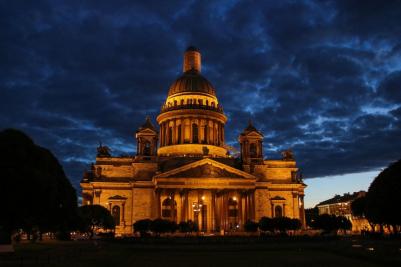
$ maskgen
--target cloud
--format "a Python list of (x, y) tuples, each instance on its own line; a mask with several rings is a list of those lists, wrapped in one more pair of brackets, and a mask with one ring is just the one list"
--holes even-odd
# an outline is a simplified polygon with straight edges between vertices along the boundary
[(155, 119), (167, 94), (169, 86), (181, 73), (182, 54), (187, 45), (200, 46), (203, 59), (203, 73), (213, 84), (229, 119), (226, 129), (226, 140), (231, 144), (236, 144), (238, 135), (246, 126), (250, 117), (265, 136), (264, 144), (267, 158), (276, 158), (282, 149), (293, 148), (299, 164), (307, 178), (372, 170), (387, 166), (390, 162), (400, 158), (401, 144), (400, 96), (401, 69), (400, 28), (401, 6), (395, 1), (269, 1), (264, 3), (248, 1), (167, 1), (163, 2), (101, 1), (37, 1), (34, 5), (16, 1), (0, 4), (0, 29), (3, 37), (0, 44), (0, 128), (14, 127), (26, 131), (37, 143), (52, 150), (61, 161), (70, 179), (77, 187), (83, 171), (94, 158), (97, 144), (101, 141), (112, 148), (115, 154), (135, 154), (134, 132), (148, 114)]

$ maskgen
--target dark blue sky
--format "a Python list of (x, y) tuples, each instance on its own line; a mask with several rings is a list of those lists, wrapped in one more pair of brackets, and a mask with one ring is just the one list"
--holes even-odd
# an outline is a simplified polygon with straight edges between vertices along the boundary
[(77, 186), (83, 171), (94, 158), (99, 140), (111, 147), (115, 156), (124, 153), (133, 154), (135, 150), (134, 132), (148, 114), (156, 118), (170, 85), (181, 72), (182, 53), (189, 44), (200, 48), (203, 56), (203, 73), (213, 84), (229, 118), (226, 140), (236, 145), (237, 136), (251, 117), (256, 125), (265, 135), (265, 149), (268, 157), (279, 157), (279, 151), (292, 147), (306, 178), (311, 178), (376, 170), (401, 157), (401, 1), (241, 1), (63, 1), (44, 1), (0, 1), (0, 128), (17, 128), (26, 132), (39, 144), (52, 150), (60, 160), (72, 182)]

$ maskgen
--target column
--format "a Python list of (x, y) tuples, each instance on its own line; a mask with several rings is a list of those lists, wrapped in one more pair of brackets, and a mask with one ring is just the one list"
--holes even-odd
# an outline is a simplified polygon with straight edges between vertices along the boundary
[(166, 128), (166, 127), (164, 123), (164, 122), (160, 124), (160, 146), (165, 146), (166, 143), (164, 139), (166, 134), (165, 130)]
[(185, 189), (184, 198), (184, 208), (185, 212), (184, 221), (188, 221), (189, 214), (188, 207), (189, 209), (188, 200), (188, 189)]
[(169, 143), (170, 137), (170, 129), (169, 131), (170, 127), (170, 121), (168, 121), (170, 120), (166, 121), (166, 145), (172, 145)]
[(123, 225), (125, 228), (125, 204), (123, 201), (122, 206), (122, 219)]
[(238, 222), (240, 226), (241, 231), (243, 228), (244, 223), (242, 215), (243, 215), (242, 212), (242, 193), (240, 190), (238, 193)]
[(216, 227), (216, 209), (215, 205), (216, 197), (216, 192), (217, 191), (213, 190), (211, 192), (211, 230), (214, 231), (215, 231)]
[(184, 201), (185, 196), (185, 192), (181, 191), (180, 194), (180, 210), (181, 208), (180, 216), (181, 214), (180, 218), (180, 222), (183, 221), (185, 221), (185, 208), (184, 204), (185, 200)]
[(251, 202), (250, 200), (251, 206), (250, 205), (251, 212), (251, 220), (255, 220), (255, 196), (254, 192), (255, 191), (251, 192)]
[(302, 224), (302, 228), (304, 229), (306, 228), (306, 224), (304, 208), (304, 195), (302, 194), (303, 195), (299, 195), (300, 199), (299, 201), (300, 201), (299, 205), (301, 206), (300, 209), (300, 219)]
[(176, 123), (176, 119), (173, 120), (172, 135), (173, 135), (172, 140), (172, 144), (177, 144), (177, 132)]
[(192, 118), (189, 118), (189, 124), (188, 129), (189, 127), (188, 131), (189, 129), (189, 143), (192, 143)]
[(245, 199), (244, 203), (245, 202), (244, 204), (245, 208), (245, 220), (246, 222), (249, 218), (249, 211), (248, 204), (249, 200), (248, 202), (249, 195), (247, 191), (246, 193), (244, 201)]
[(156, 216), (157, 218), (161, 218), (161, 191), (160, 189), (156, 189), (156, 210), (157, 208)]
[(224, 137), (224, 125), (222, 122), (221, 127), (221, 140), (224, 145), (225, 140)]
[(176, 208), (177, 208), (175, 204), (175, 191), (173, 191), (171, 195), (171, 197), (170, 208), (172, 212), (171, 217), (172, 221), (175, 221), (176, 223), (177, 216), (177, 212)]

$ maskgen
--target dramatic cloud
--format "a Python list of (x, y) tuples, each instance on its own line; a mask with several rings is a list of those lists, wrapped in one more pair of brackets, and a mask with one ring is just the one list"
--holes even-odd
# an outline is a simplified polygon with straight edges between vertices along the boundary
[(201, 49), (203, 57), (203, 73), (213, 84), (229, 118), (225, 137), (231, 145), (236, 145), (238, 136), (250, 118), (265, 135), (265, 151), (268, 158), (278, 157), (281, 150), (292, 147), (306, 178), (310, 178), (378, 169), (401, 157), (401, 1), (357, 1), (345, 0), (340, 1), (268, 1), (261, 3), (250, 1), (144, 1), (140, 4), (129, 1), (12, 1), (0, 3), (0, 128), (18, 128), (28, 133), (38, 143), (52, 150), (61, 161), (71, 181), (77, 188), (83, 171), (94, 159), (99, 140), (111, 147), (114, 154), (134, 154), (135, 148), (134, 132), (147, 115), (156, 117), (170, 85), (181, 72), (182, 53), (191, 43)]

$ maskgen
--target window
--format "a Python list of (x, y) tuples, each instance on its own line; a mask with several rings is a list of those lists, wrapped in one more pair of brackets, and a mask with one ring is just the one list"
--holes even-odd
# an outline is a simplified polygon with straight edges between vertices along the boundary
[(228, 213), (228, 217), (237, 217), (238, 215), (238, 205), (237, 201), (232, 198), (230, 198), (228, 202), (228, 206), (229, 210)]
[(172, 219), (175, 217), (176, 213), (176, 209), (177, 205), (175, 200), (173, 203), (173, 199), (170, 198), (172, 197), (167, 197), (162, 203), (162, 217), (164, 218), (168, 218)]
[(181, 144), (181, 133), (182, 129), (181, 128), (181, 123), (177, 128), (178, 133), (177, 131), (178, 138), (177, 136), (178, 141), (177, 139), (177, 144)]
[(148, 156), (152, 155), (151, 154), (151, 146), (149, 141), (146, 141), (144, 145), (143, 155)]
[(274, 208), (275, 213), (275, 217), (281, 217), (283, 216), (282, 207), (280, 206), (275, 206), (275, 210)]
[(197, 124), (193, 124), (192, 127), (192, 143), (199, 143), (198, 134), (198, 128)]
[(203, 143), (206, 144), (207, 144), (208, 136), (208, 127), (206, 124), (204, 127), (204, 136)]
[(181, 99), (181, 105), (184, 105), (184, 99)]
[(168, 138), (168, 145), (171, 145), (172, 144), (173, 136), (173, 132), (172, 127), (169, 127)]
[(112, 211), (112, 216), (114, 219), (115, 224), (116, 226), (120, 225), (120, 207), (118, 206), (113, 206)]
[(257, 144), (254, 143), (250, 144), (250, 157), (253, 158), (257, 157), (257, 152), (256, 145)]

